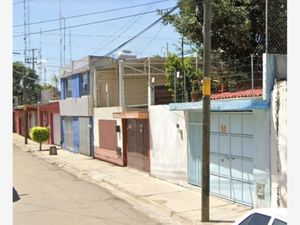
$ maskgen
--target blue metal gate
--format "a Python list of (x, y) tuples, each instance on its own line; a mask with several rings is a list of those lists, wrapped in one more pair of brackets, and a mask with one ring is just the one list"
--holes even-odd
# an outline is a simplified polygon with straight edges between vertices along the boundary
[[(254, 188), (253, 165), (253, 118), (251, 112), (216, 112), (211, 114), (210, 152), (210, 191), (214, 194), (238, 202), (249, 205), (253, 205)], [(202, 140), (201, 112), (190, 112), (189, 117), (188, 164), (188, 180), (190, 184), (201, 186), (201, 172)]]
[(73, 117), (73, 124), (72, 122), (73, 128), (73, 152), (79, 153), (79, 122), (78, 117)]

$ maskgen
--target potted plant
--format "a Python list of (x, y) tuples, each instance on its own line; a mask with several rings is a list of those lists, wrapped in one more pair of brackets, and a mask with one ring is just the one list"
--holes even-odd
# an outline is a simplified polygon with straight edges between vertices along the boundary
[(201, 81), (197, 80), (192, 80), (192, 88), (191, 97), (192, 101), (199, 101), (201, 99), (202, 95), (202, 85)]
[(230, 79), (228, 82), (228, 88), (230, 92), (233, 92), (237, 90), (237, 81), (234, 79)]

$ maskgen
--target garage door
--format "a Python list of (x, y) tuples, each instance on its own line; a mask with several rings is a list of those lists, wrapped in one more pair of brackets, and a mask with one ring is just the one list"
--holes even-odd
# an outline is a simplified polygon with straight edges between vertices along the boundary
[[(216, 112), (211, 114), (210, 156), (210, 188), (211, 192), (219, 196), (230, 199), (234, 201), (249, 205), (253, 205), (253, 189), (254, 185), (253, 168), (253, 117), (251, 112)], [(201, 149), (202, 144), (200, 139), (202, 128), (201, 123), (200, 112), (190, 112), (189, 133), (189, 183), (196, 185), (201, 185), (201, 179), (194, 177), (195, 176), (201, 177), (201, 157), (202, 153)], [(196, 167), (200, 168), (196, 171), (200, 173), (198, 174), (194, 172)], [(194, 158), (196, 157), (200, 158), (197, 160)]]

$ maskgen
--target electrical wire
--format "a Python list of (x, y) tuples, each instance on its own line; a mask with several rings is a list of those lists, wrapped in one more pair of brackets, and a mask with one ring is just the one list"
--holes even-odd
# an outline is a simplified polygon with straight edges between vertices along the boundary
[[(101, 47), (93, 52), (92, 54), (94, 54), (98, 52), (108, 46), (112, 43), (116, 41), (123, 33), (127, 31), (134, 26), (134, 25), (138, 20), (142, 18), (142, 15), (140, 15), (140, 16), (132, 21), (129, 25), (125, 26), (127, 24), (122, 25), (123, 29), (119, 30), (119, 28), (116, 30), (118, 31), (114, 33), (119, 35), (115, 35), (117, 36), (115, 37), (110, 41), (106, 43)], [(146, 9), (146, 6), (141, 12), (141, 13), (145, 11)], [(151, 6), (147, 8), (147, 10), (150, 10)], [(105, 39), (107, 40), (110, 38)]]
[[(122, 10), (135, 8), (148, 5), (151, 5), (162, 2), (171, 1), (169, 0), (162, 0), (158, 1), (142, 4), (130, 6), (119, 8), (112, 9), (99, 11), (83, 14), (76, 15), (67, 17), (64, 17), (64, 19), (70, 19), (82, 17), (99, 14), (116, 11), (118, 11)], [(52, 19), (40, 21), (34, 22), (27, 24), (28, 25), (32, 25), (44, 23), (59, 21), (61, 19), (59, 18), (55, 19)], [(20, 27), (24, 26), (24, 24), (21, 24), (13, 26), (13, 28)]]
[(111, 51), (104, 56), (108, 56), (113, 54), (113, 53), (126, 45), (132, 41), (137, 37), (145, 32), (151, 28), (159, 22), (166, 16), (173, 12), (174, 11), (178, 8), (178, 5), (176, 5), (165, 14), (151, 24), (134, 36), (128, 40), (123, 43), (119, 46)]
[[(108, 22), (118, 20), (124, 19), (141, 15), (149, 14), (157, 12), (157, 10), (154, 10), (152, 11), (141, 13), (134, 14), (123, 16), (110, 19), (103, 20), (87, 23), (74, 25), (66, 27), (64, 28), (67, 29), (81, 27), (91, 25)], [(49, 32), (61, 30), (58, 28), (56, 28), (54, 29), (45, 30), (41, 32), (32, 32), (27, 34), (27, 35), (31, 35), (44, 33)], [(19, 37), (23, 37), (22, 33), (21, 35), (14, 35), (13, 38)], [(171, 8), (164, 8), (166, 9), (161, 9), (164, 10), (168, 10)]]

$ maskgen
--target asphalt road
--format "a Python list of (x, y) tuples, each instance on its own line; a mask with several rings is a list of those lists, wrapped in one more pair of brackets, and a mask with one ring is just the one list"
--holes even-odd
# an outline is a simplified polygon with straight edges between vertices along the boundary
[(94, 184), (79, 179), (73, 175), (47, 162), (37, 158), (13, 145), (13, 184), (14, 188), (13, 217), (13, 224), (16, 225), (113, 225), (156, 225), (161, 224), (153, 218), (143, 213), (135, 207), (113, 195), (108, 191)]

